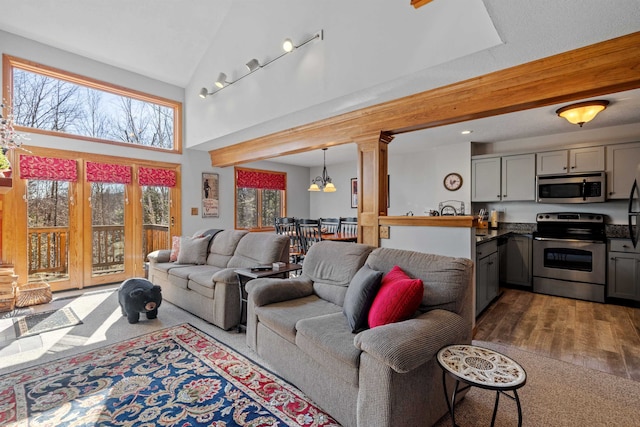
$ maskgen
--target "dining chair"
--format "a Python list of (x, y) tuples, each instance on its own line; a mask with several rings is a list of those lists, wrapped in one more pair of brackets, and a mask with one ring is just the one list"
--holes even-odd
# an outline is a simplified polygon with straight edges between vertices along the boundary
[(356, 236), (357, 238), (358, 232), (358, 221), (357, 217), (340, 217), (340, 231), (342, 234)]
[(316, 242), (321, 241), (321, 236), (320, 221), (315, 219), (298, 219), (296, 223), (297, 225), (297, 233), (301, 241), (303, 254), (306, 254), (309, 248)]
[(296, 221), (297, 223), (296, 217), (275, 217), (275, 233), (288, 236), (290, 240), (289, 254), (291, 263), (299, 263), (303, 256), (302, 246), (300, 238), (297, 231)]
[(340, 222), (339, 218), (320, 218), (320, 222), (321, 232), (324, 234), (337, 234), (340, 230)]

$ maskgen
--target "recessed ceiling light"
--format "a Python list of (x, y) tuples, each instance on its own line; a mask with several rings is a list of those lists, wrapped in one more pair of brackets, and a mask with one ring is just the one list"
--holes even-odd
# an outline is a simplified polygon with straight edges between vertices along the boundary
[(461, 132), (461, 134), (466, 135), (470, 134), (474, 131), (469, 130), (465, 130)]

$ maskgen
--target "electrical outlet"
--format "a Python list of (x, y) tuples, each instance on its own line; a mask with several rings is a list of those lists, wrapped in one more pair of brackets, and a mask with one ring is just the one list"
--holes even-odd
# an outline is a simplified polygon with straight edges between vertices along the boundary
[(390, 237), (390, 230), (389, 226), (380, 226), (379, 229), (379, 237), (382, 239), (389, 239)]

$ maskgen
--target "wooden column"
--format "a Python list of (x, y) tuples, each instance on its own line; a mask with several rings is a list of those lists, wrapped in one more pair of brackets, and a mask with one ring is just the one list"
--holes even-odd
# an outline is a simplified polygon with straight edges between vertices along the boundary
[(358, 157), (358, 242), (377, 247), (379, 246), (379, 233), (378, 220), (380, 216), (387, 216), (387, 205), (388, 145), (394, 137), (382, 132), (361, 135), (352, 139), (357, 143)]

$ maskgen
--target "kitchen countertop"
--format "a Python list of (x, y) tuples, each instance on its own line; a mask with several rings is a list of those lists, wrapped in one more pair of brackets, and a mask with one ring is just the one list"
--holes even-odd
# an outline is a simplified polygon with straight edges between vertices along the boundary
[(507, 237), (512, 234), (517, 234), (510, 230), (500, 229), (496, 230), (482, 229), (476, 229), (476, 240), (477, 244), (479, 244), (494, 240), (500, 237)]

